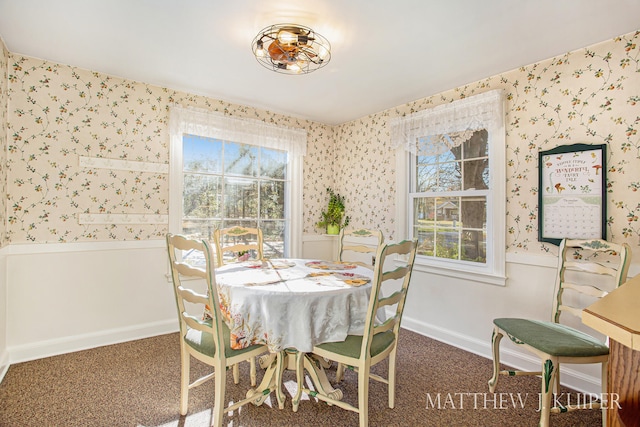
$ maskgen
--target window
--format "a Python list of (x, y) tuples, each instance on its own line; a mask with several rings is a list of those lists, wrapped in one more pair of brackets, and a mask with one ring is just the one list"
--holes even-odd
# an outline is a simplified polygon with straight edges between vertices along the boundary
[(288, 222), (285, 212), (285, 193), (289, 183), (287, 179), (287, 152), (279, 150), (185, 134), (183, 138), (183, 183), (182, 234), (211, 239), (216, 228), (226, 228), (235, 225), (261, 228), (264, 236), (264, 255), (269, 258), (282, 258), (284, 254), (284, 238)]
[(404, 232), (410, 238), (418, 238), (417, 263), (440, 273), (498, 284), (504, 284), (505, 234), (505, 145), (501, 91), (491, 92), (457, 101), (395, 120), (392, 124), (392, 138), (399, 151), (401, 170), (407, 170), (406, 175), (399, 176), (399, 181), (404, 181), (399, 187), (405, 195), (401, 205), (405, 207), (398, 217), (404, 217)]
[(276, 127), (259, 121), (233, 118), (202, 111), (173, 107), (171, 113), (170, 205), (170, 231), (200, 238), (212, 239), (215, 228), (237, 225), (261, 228), (263, 232), (265, 255), (270, 258), (296, 256), (300, 254), (302, 235), (301, 207), (302, 193), (302, 160), (306, 147), (306, 132), (300, 130)]

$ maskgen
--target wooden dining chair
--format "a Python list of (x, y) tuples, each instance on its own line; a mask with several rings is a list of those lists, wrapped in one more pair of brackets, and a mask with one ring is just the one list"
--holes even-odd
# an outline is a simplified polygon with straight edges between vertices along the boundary
[[(598, 409), (597, 404), (566, 406), (551, 406), (552, 393), (559, 393), (560, 379), (560, 367), (562, 363), (582, 364), (601, 363), (602, 371), (602, 391), (606, 394), (607, 372), (609, 349), (605, 342), (577, 329), (581, 327), (580, 319), (584, 308), (625, 282), (631, 257), (630, 249), (627, 244), (617, 244), (597, 239), (588, 240), (563, 240), (559, 246), (558, 266), (555, 286), (552, 321), (516, 318), (497, 318), (493, 320), (494, 326), (492, 337), (493, 375), (488, 383), (491, 394), (496, 390), (499, 375), (541, 375), (541, 395), (540, 426), (548, 426), (550, 413), (565, 412), (587, 407)], [(534, 372), (515, 370), (500, 370), (500, 341), (505, 334), (514, 344), (532, 353), (541, 359), (542, 370)], [(603, 426), (606, 422), (606, 405), (601, 405)]]
[[(252, 259), (253, 260), (264, 260), (263, 245), (263, 233), (261, 229), (257, 228), (238, 226), (233, 227), (219, 228), (214, 231), (214, 241), (216, 248), (217, 265), (221, 266), (227, 263)], [(251, 384), (256, 386), (257, 371), (255, 359), (249, 358)], [(234, 381), (237, 380), (239, 373), (239, 368), (236, 364), (233, 368)]]
[(220, 266), (227, 263), (250, 259), (257, 260), (264, 260), (263, 243), (263, 233), (261, 229), (257, 228), (238, 226), (218, 229), (214, 230), (214, 239), (218, 264)]
[[(214, 426), (221, 426), (224, 413), (232, 411), (254, 400), (254, 397), (248, 397), (225, 407), (226, 368), (249, 358), (253, 359), (257, 356), (268, 351), (265, 345), (255, 345), (239, 350), (231, 349), (230, 330), (222, 318), (216, 287), (212, 250), (206, 240), (195, 240), (169, 233), (166, 237), (174, 291), (177, 306), (180, 330), (181, 370), (180, 415), (186, 415), (188, 408), (188, 390), (215, 378), (214, 417)], [(190, 382), (190, 361), (192, 357), (211, 366), (215, 369), (209, 374)], [(191, 264), (183, 259), (184, 253), (190, 253), (190, 259), (198, 259), (204, 268)], [(205, 320), (199, 315), (207, 305), (210, 309), (211, 318)]]
[[(336, 380), (341, 381), (343, 374), (342, 366), (346, 366), (358, 373), (358, 407), (342, 401), (334, 393), (330, 396), (305, 388), (303, 382), (303, 353), (297, 353), (296, 358), (298, 391), (293, 400), (294, 411), (296, 411), (300, 401), (301, 393), (306, 393), (318, 399), (347, 410), (359, 413), (359, 427), (368, 427), (368, 400), (369, 380), (371, 379), (387, 384), (389, 409), (395, 406), (396, 359), (399, 331), (416, 253), (417, 239), (381, 246), (376, 253), (376, 264), (363, 335), (348, 335), (344, 341), (326, 343), (314, 346), (313, 353), (321, 358), (338, 362), (340, 367), (336, 374)], [(370, 367), (388, 358), (388, 371), (387, 378), (371, 373)], [(382, 323), (376, 322), (376, 312), (381, 308), (388, 310), (386, 322)], [(387, 288), (388, 297), (382, 297), (381, 288), (386, 285), (392, 286), (393, 293)]]
[(338, 261), (351, 261), (372, 268), (375, 264), (375, 255), (378, 249), (384, 240), (383, 233), (378, 230), (372, 230), (363, 228), (359, 229), (350, 229), (348, 230), (343, 228), (340, 232), (338, 242)]

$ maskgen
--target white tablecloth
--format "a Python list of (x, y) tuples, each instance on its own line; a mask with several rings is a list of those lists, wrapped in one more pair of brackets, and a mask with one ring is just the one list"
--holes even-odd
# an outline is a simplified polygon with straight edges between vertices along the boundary
[(331, 268), (353, 267), (353, 265), (334, 265), (298, 259), (272, 260), (263, 263), (249, 262), (225, 265), (216, 270), (216, 278), (222, 311), (231, 330), (232, 347), (241, 348), (257, 343), (267, 344), (270, 351), (277, 352), (287, 348), (294, 348), (303, 352), (310, 352), (314, 345), (326, 342), (343, 341), (348, 334), (362, 335), (373, 276), (373, 271), (361, 266), (337, 270)]

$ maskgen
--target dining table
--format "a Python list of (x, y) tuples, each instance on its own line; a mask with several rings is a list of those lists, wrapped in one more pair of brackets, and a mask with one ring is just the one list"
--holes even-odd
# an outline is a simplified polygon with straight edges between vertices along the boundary
[(289, 258), (258, 261), (247, 261), (228, 264), (218, 267), (215, 272), (221, 312), (230, 330), (231, 348), (240, 349), (256, 344), (265, 344), (270, 352), (259, 358), (259, 366), (266, 369), (260, 384), (247, 392), (247, 396), (256, 395), (255, 405), (261, 405), (271, 392), (275, 391), (279, 407), (283, 408), (285, 399), (282, 389), (282, 374), (284, 369), (295, 369), (295, 355), (299, 352), (305, 354), (304, 367), (319, 392), (341, 399), (342, 391), (333, 388), (328, 380), (324, 369), (329, 366), (328, 362), (315, 358), (311, 353), (314, 346), (322, 343), (344, 341), (348, 335), (363, 335), (373, 276), (372, 269), (357, 263)]

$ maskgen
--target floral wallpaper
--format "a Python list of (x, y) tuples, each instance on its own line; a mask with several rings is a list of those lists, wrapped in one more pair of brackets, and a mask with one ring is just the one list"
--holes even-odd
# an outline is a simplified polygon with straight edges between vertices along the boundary
[[(393, 238), (395, 203), (395, 156), (390, 146), (389, 119), (495, 89), (503, 89), (506, 98), (507, 218), (507, 251), (554, 252), (555, 246), (538, 242), (537, 210), (538, 200), (537, 162), (538, 152), (560, 145), (579, 143), (608, 144), (607, 173), (607, 222), (608, 238), (617, 242), (628, 242), (633, 248), (638, 246), (640, 231), (638, 219), (640, 215), (640, 170), (637, 166), (640, 157), (640, 31), (502, 74), (338, 126), (336, 133), (336, 190), (345, 195), (354, 226), (380, 226), (386, 236)], [(362, 183), (357, 186), (349, 185), (353, 182)]]
[(363, 226), (379, 228), (392, 240), (395, 224), (395, 154), (390, 145), (389, 119), (494, 89), (503, 89), (506, 97), (507, 217), (507, 250), (546, 253), (556, 247), (537, 242), (537, 152), (557, 146), (576, 143), (608, 144), (608, 238), (638, 246), (640, 203), (640, 169), (635, 167), (640, 157), (640, 53), (638, 31), (554, 58), (514, 70), (334, 127), (247, 107), (14, 54), (4, 54), (1, 68), (7, 75), (8, 89), (0, 93), (1, 103), (8, 93), (8, 112), (0, 111), (5, 123), (8, 117), (6, 173), (7, 219), (6, 239), (13, 243), (161, 239), (166, 231), (166, 224), (80, 224), (78, 215), (98, 213), (125, 214), (168, 214), (168, 175), (159, 173), (80, 167), (79, 156), (168, 164), (168, 109), (171, 104), (200, 107), (234, 116), (256, 118), (276, 125), (306, 129), (309, 138), (304, 168), (304, 233), (322, 233), (315, 226), (327, 201), (326, 187), (331, 187), (344, 196), (353, 227)]
[(0, 199), (0, 248), (7, 244), (6, 222), (7, 202), (3, 194), (6, 194), (7, 174), (6, 164), (7, 160), (7, 151), (8, 105), (8, 81), (7, 77), (8, 71), (8, 67), (9, 53), (3, 41), (0, 37), (0, 194), (3, 195)]
[[(305, 200), (304, 210), (310, 219), (333, 177), (325, 162), (333, 141), (333, 131), (331, 127), (269, 112), (110, 76), (69, 66), (11, 54), (9, 67), (8, 196), (8, 237), (11, 242), (63, 242), (162, 239), (167, 230), (167, 224), (85, 224), (78, 220), (81, 214), (167, 215), (168, 211), (169, 182), (167, 173), (80, 167), (79, 158), (86, 157), (164, 164), (169, 162), (168, 118), (170, 105), (196, 106), (232, 116), (256, 118), (276, 125), (306, 129), (308, 133), (305, 167), (305, 182), (304, 191), (308, 196)], [(312, 220), (305, 223), (305, 232), (314, 232)]]

